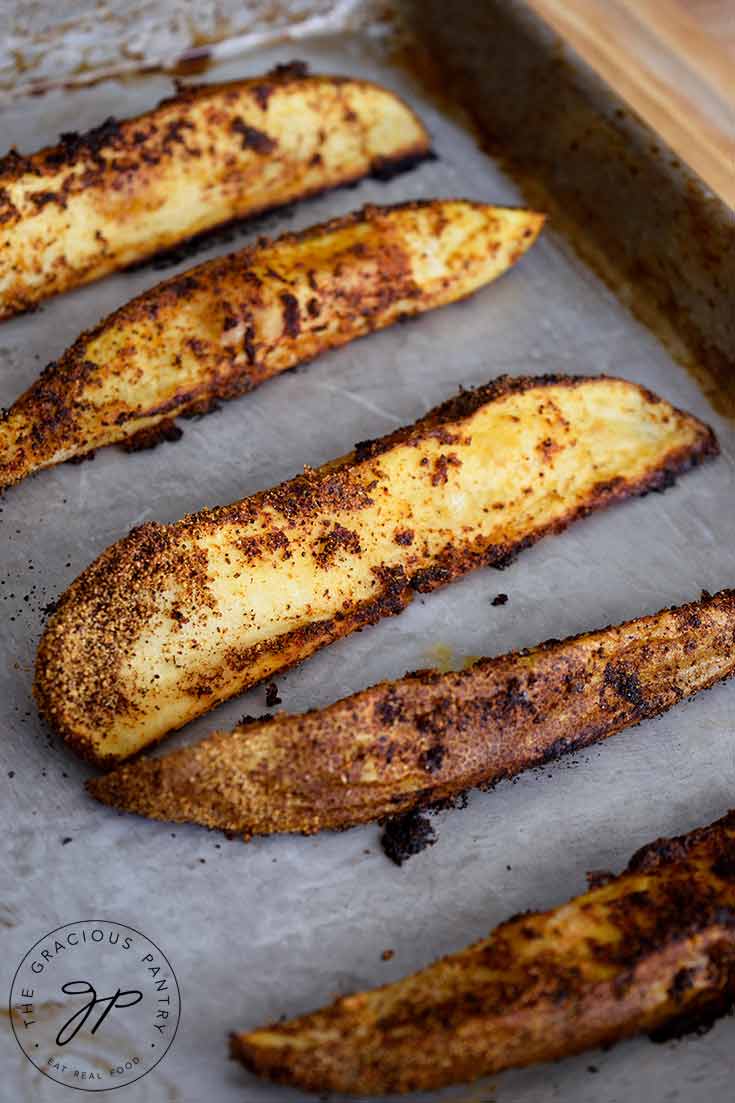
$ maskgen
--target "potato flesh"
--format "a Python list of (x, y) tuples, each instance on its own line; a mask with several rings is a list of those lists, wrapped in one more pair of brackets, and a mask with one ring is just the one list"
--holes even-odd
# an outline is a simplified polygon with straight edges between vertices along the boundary
[(429, 590), (485, 562), (496, 562), (583, 513), (661, 482), (661, 477), (717, 450), (709, 429), (638, 387), (621, 380), (551, 378), (500, 381), (438, 408), (417, 424), (390, 436), (365, 458), (350, 457), (229, 507), (206, 511), (169, 526), (145, 525), (102, 555), (67, 591), (40, 644), (35, 695), (52, 724), (84, 753), (102, 762), (122, 759), (258, 681), (302, 659), (326, 643), (405, 606), (415, 589)]
[(527, 913), (500, 925), (490, 937), (395, 984), (345, 997), (326, 1008), (264, 1029), (232, 1036), (232, 1053), (258, 1074), (312, 1091), (374, 1095), (432, 1089), (610, 1044), (637, 1033), (655, 1031), (690, 1016), (694, 1022), (725, 1011), (735, 995), (735, 879), (735, 812), (711, 826), (675, 840), (660, 840), (636, 855), (626, 873), (554, 910), (543, 913)]
[(406, 316), (432, 309), (468, 295), (506, 270), (535, 240), (544, 219), (533, 212), (451, 200), (375, 208), (206, 263), (161, 284), (132, 301), (79, 340), (18, 400), (0, 425), (0, 486), (11, 484), (36, 470), (129, 438), (164, 421), (250, 389), (279, 372)]
[(146, 114), (110, 127), (106, 139), (100, 130), (73, 144), (40, 151), (28, 158), (8, 159), (0, 168), (0, 319), (28, 308), (41, 299), (103, 275), (235, 217), (242, 217), (362, 177), (381, 164), (426, 153), (429, 145), (426, 131), (411, 110), (391, 92), (366, 82), (286, 72), (246, 81), (187, 90)]

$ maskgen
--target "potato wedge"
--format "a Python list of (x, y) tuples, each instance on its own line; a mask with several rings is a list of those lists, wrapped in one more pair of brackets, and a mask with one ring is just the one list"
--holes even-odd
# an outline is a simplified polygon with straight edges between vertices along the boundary
[(712, 825), (675, 839), (661, 839), (637, 852), (625, 873), (551, 911), (522, 914), (497, 927), (489, 937), (396, 983), (344, 997), (324, 1009), (251, 1032), (231, 1035), (231, 1054), (256, 1074), (310, 1091), (374, 1095), (432, 1089), (562, 1057), (638, 1034), (674, 1032), (724, 1014), (735, 998), (735, 811)]
[(537, 213), (468, 202), (434, 200), (384, 208), (373, 207), (293, 235), (205, 263), (144, 293), (77, 340), (16, 402), (0, 422), (0, 487), (7, 486), (35, 471), (115, 442), (150, 443), (152, 434), (169, 431), (175, 416), (205, 410), (215, 402), (242, 394), (283, 370), (395, 321), (465, 297), (501, 274), (534, 242), (544, 220)]
[(518, 551), (597, 508), (669, 483), (675, 474), (717, 451), (715, 437), (705, 425), (635, 384), (607, 378), (541, 376), (537, 378), (504, 378), (445, 402), (416, 423), (376, 441), (362, 442), (350, 455), (234, 504), (194, 514), (172, 525), (145, 523), (102, 554), (64, 593), (39, 645), (34, 693), (42, 713), (77, 751), (98, 762), (111, 764), (134, 753), (226, 699), (360, 627), (401, 611), (416, 591), (427, 592), (481, 565), (504, 565)]
[(40, 300), (116, 270), (229, 220), (244, 217), (375, 173), (382, 175), (409, 166), (429, 154), (429, 137), (415, 113), (391, 91), (365, 81), (331, 76), (309, 76), (305, 65), (296, 63), (256, 78), (237, 82), (186, 87), (145, 114), (119, 122), (111, 118), (86, 134), (64, 133), (59, 144), (26, 157), (13, 152), (0, 161), (0, 319), (31, 308)]
[(245, 835), (340, 829), (389, 816), (511, 776), (608, 737), (630, 725), (657, 714), (735, 672), (735, 591), (730, 590), (694, 603), (562, 641), (552, 641), (529, 650), (477, 661), (461, 672), (422, 671), (357, 693), (328, 707), (301, 715), (282, 714), (215, 735), (158, 759), (139, 759), (86, 783), (91, 794), (104, 803), (156, 819), (195, 823)]

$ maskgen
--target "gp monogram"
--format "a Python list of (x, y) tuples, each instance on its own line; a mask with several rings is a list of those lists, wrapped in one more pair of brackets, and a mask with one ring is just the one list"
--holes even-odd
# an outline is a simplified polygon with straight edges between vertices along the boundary
[(125, 1086), (139, 1079), (156, 1066), (173, 1042), (180, 1016), (180, 992), (171, 964), (160, 949), (139, 931), (107, 919), (68, 924), (47, 934), (30, 948), (17, 969), (10, 992), (10, 1022), (23, 1053), (44, 1075), (64, 1085), (86, 1091), (100, 1091)]

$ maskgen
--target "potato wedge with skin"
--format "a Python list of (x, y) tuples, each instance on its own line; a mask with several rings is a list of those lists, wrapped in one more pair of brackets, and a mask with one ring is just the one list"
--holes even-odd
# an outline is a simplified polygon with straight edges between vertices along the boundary
[(373, 172), (383, 175), (409, 166), (429, 154), (429, 138), (421, 122), (406, 104), (389, 90), (365, 81), (331, 76), (309, 76), (305, 65), (297, 63), (255, 78), (237, 82), (184, 87), (146, 114), (118, 122), (112, 118), (85, 134), (63, 134), (59, 144), (26, 157), (13, 152), (0, 161), (0, 319), (30, 308), (44, 298), (105, 275), (234, 218), (241, 218), (356, 180)]
[(661, 839), (635, 854), (625, 873), (553, 910), (519, 915), (496, 928), (487, 938), (396, 983), (344, 997), (324, 1009), (248, 1033), (231, 1035), (231, 1054), (256, 1074), (310, 1091), (374, 1095), (432, 1089), (571, 1055), (642, 1033), (662, 1034), (724, 1014), (735, 998), (735, 811), (712, 825), (675, 839)]
[(415, 591), (427, 592), (480, 565), (503, 565), (518, 551), (595, 509), (670, 482), (674, 475), (718, 450), (714, 436), (705, 425), (634, 384), (615, 379), (549, 376), (500, 380), (450, 400), (415, 423), (376, 441), (363, 442), (350, 455), (231, 505), (194, 514), (172, 525), (145, 523), (102, 554), (64, 593), (39, 645), (34, 692), (41, 711), (74, 748), (91, 759), (111, 764), (136, 752), (224, 700), (303, 659), (323, 645), (404, 608)]
[(367, 207), (363, 211), (202, 264), (145, 292), (84, 335), (18, 399), (0, 422), (0, 487), (9, 485), (37, 470), (116, 442), (151, 443), (151, 436), (169, 429), (175, 416), (206, 410), (212, 403), (244, 393), (274, 375), (325, 351), (397, 321), (467, 296), (505, 271), (533, 244), (544, 218), (531, 211), (501, 208), (460, 200), (436, 200), (389, 207)]
[(197, 744), (156, 759), (140, 759), (86, 783), (89, 790), (101, 802), (155, 819), (197, 823), (244, 835), (340, 829), (389, 816), (511, 776), (608, 737), (630, 725), (657, 714), (735, 672), (735, 591), (724, 591), (714, 597), (562, 641), (473, 663), (467, 670), (442, 674), (428, 670), (380, 684), (306, 715), (281, 715), (214, 734)]

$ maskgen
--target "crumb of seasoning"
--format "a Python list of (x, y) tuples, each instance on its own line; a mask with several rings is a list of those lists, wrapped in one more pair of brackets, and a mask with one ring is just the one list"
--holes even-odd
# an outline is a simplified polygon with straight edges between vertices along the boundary
[(66, 845), (72, 842), (72, 837), (66, 836), (68, 837), (63, 837), (61, 840), (61, 845), (65, 846)]
[(9, 770), (7, 775), (11, 780), (15, 775), (15, 771), (13, 770)]
[(436, 834), (426, 815), (416, 811), (412, 811), (394, 818), (386, 822), (380, 842), (386, 856), (397, 865), (401, 865), (409, 858), (419, 853), (436, 842)]
[(387, 961), (391, 960), (394, 956), (395, 952), (393, 949), (386, 949), (382, 951), (381, 958), (383, 961)]
[(499, 593), (491, 600), (491, 605), (496, 607), (505, 605), (508, 601), (508, 595), (505, 593)]
[(279, 696), (277, 684), (274, 682), (269, 682), (266, 687), (266, 706), (271, 708), (282, 703), (281, 697)]
[(594, 1065), (589, 1065), (588, 1068), (588, 1072), (593, 1073), (593, 1074), (598, 1072), (600, 1070)]

